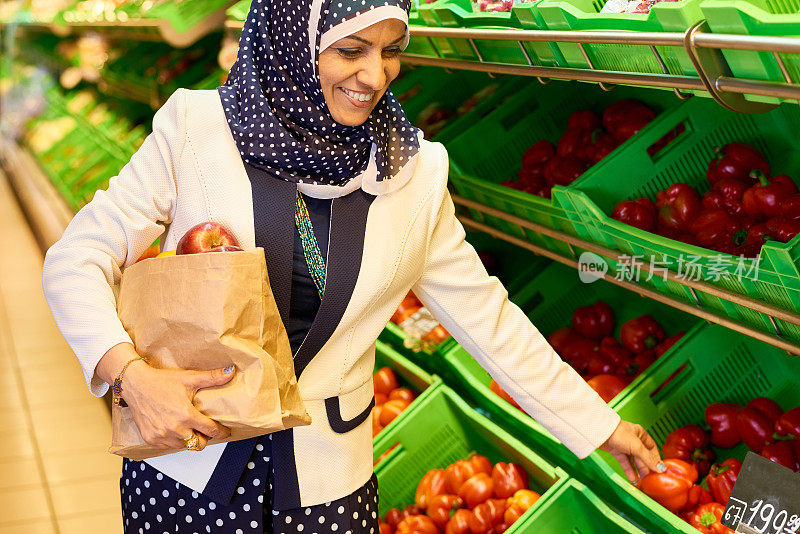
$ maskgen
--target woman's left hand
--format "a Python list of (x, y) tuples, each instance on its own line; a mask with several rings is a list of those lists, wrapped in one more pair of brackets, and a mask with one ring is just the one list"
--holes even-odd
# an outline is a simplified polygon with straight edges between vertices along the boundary
[(608, 452), (614, 456), (621, 465), (626, 475), (634, 485), (638, 485), (641, 479), (652, 471), (663, 472), (667, 469), (662, 462), (656, 443), (641, 425), (635, 424), (622, 420), (609, 438), (599, 449)]

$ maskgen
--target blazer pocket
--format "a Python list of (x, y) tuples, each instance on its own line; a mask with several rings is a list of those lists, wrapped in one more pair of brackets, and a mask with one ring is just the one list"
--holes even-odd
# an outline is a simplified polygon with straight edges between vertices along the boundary
[(337, 433), (343, 434), (352, 431), (366, 420), (371, 414), (372, 409), (375, 404), (375, 397), (373, 395), (369, 404), (363, 411), (353, 418), (346, 421), (342, 418), (340, 406), (340, 398), (337, 396), (325, 399), (325, 404), (327, 415), (331, 428)]

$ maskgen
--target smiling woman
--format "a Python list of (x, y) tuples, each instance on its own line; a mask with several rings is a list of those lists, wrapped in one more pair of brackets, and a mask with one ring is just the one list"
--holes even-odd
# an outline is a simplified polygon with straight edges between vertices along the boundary
[(319, 80), (325, 100), (332, 117), (337, 122), (346, 126), (358, 126), (365, 122), (392, 82), (398, 75), (400, 68), (400, 56), (406, 35), (406, 27), (402, 21), (395, 19), (387, 19), (337, 41), (319, 54)]

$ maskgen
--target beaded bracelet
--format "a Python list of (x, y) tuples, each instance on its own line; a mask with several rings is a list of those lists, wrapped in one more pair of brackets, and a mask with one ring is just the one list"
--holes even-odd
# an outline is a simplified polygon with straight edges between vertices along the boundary
[(125, 364), (119, 374), (114, 380), (112, 387), (112, 393), (113, 397), (112, 401), (114, 405), (121, 407), (126, 407), (128, 406), (125, 400), (121, 397), (123, 376), (128, 366), (135, 361), (139, 360), (143, 360), (148, 364), (146, 357), (139, 356), (139, 357), (132, 359)]

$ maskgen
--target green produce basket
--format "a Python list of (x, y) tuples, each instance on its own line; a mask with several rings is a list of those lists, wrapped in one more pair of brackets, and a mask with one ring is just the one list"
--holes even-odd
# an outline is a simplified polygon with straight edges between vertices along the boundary
[[(756, 36), (795, 37), (800, 36), (800, 2), (793, 0), (778, 2), (763, 0), (706, 0), (701, 3), (702, 12), (712, 32)], [(722, 49), (734, 77), (781, 82), (785, 81), (778, 63), (772, 53), (740, 50)], [(800, 54), (780, 54), (792, 80), (797, 84), (800, 79)], [(779, 102), (777, 98), (758, 95), (744, 95), (749, 100), (771, 102)]]
[[(758, 115), (747, 115), (728, 111), (705, 99), (693, 99), (674, 111), (659, 118), (623, 149), (610, 156), (586, 173), (570, 188), (554, 190), (554, 198), (569, 214), (580, 237), (658, 266), (715, 284), (735, 293), (757, 299), (790, 310), (800, 309), (800, 235), (787, 243), (771, 241), (762, 246), (760, 260), (738, 257), (687, 244), (644, 231), (612, 219), (609, 214), (621, 200), (645, 197), (654, 200), (657, 192), (676, 182), (685, 182), (703, 192), (708, 189), (706, 170), (716, 148), (735, 141), (753, 144), (765, 154), (775, 174), (784, 173), (800, 177), (800, 155), (795, 146), (797, 126), (800, 122), (800, 108), (786, 104), (771, 112)], [(774, 333), (768, 316), (699, 291), (696, 295), (703, 306), (760, 329)], [(667, 132), (682, 124), (687, 130), (656, 156), (648, 155), (647, 149)], [(800, 341), (800, 326), (776, 319), (777, 329), (785, 337)], [(667, 286), (671, 295), (694, 305), (695, 301), (688, 287), (673, 284)]]
[(252, 0), (241, 0), (232, 6), (226, 11), (227, 19), (238, 21), (245, 21), (249, 12)]
[[(540, 2), (519, 4), (513, 8), (519, 19), (544, 21), (547, 30), (659, 32), (683, 32), (703, 18), (699, 5), (700, 0), (681, 0), (673, 2), (663, 2), (656, 4), (648, 14), (626, 13), (599, 13), (607, 1), (603, 0), (544, 0)], [(664, 70), (650, 47), (645, 45), (625, 45), (602, 43), (588, 43), (583, 45), (594, 69), (639, 73), (662, 74)], [(670, 75), (696, 75), (696, 71), (687, 53), (682, 47), (658, 46), (657, 49)], [(562, 43), (557, 44), (568, 67), (586, 69), (592, 68), (577, 43)]]
[(389, 367), (395, 372), (400, 386), (409, 388), (418, 393), (418, 397), (413, 401), (409, 407), (405, 410), (382, 431), (379, 436), (395, 427), (403, 418), (407, 417), (424, 402), (424, 399), (431, 395), (442, 382), (441, 378), (435, 375), (431, 375), (416, 365), (386, 344), (380, 341), (376, 341), (375, 362), (375, 371), (383, 367)]
[[(490, 270), (489, 274), (497, 276), (505, 286), (511, 296), (523, 287), (547, 265), (549, 261), (528, 251), (509, 247), (507, 243), (480, 232), (467, 232), (467, 241), (478, 251), (491, 253), (497, 262), (495, 268)], [(390, 322), (381, 334), (379, 339), (401, 353), (411, 361), (430, 372), (439, 374), (446, 369), (442, 355), (457, 346), (457, 342), (451, 337), (440, 345), (431, 354), (424, 352), (416, 352), (413, 347), (413, 342), (405, 332), (398, 326)]]
[(142, 13), (143, 18), (152, 19), (161, 19), (167, 21), (177, 33), (184, 34), (218, 11), (230, 8), (236, 0), (185, 0), (181, 2), (163, 2)]
[[(546, 139), (556, 143), (566, 130), (569, 115), (576, 110), (591, 109), (601, 114), (611, 103), (627, 98), (637, 98), (659, 113), (672, 109), (681, 102), (672, 95), (659, 91), (648, 91), (622, 87), (609, 94), (597, 88), (575, 83), (554, 83), (544, 86), (530, 80), (518, 93), (450, 140), (447, 147), (450, 157), (450, 181), (459, 195), (543, 226), (575, 235), (574, 216), (569, 216), (560, 204), (552, 200), (502, 186), (498, 184), (516, 177), (521, 165), (522, 154), (537, 141)], [(471, 210), (474, 219), (506, 233), (552, 251), (571, 257), (573, 253), (568, 244), (562, 241), (492, 216)], [(619, 153), (653, 128), (652, 123), (616, 150), (614, 154)], [(573, 188), (592, 170), (568, 187)]]
[[(523, 42), (524, 52), (517, 41), (511, 41), (491, 39), (474, 39), (475, 48), (465, 39), (432, 37), (432, 39), (442, 57), (475, 61), (480, 60), (511, 64), (543, 66), (564, 66), (563, 58), (554, 44), (545, 42)], [(428, 26), (477, 29), (546, 29), (538, 21), (529, 19), (523, 24), (516, 12), (475, 12), (471, 0), (437, 0), (436, 2), (420, 7), (419, 11)]]
[(569, 477), (560, 467), (553, 467), (513, 436), (473, 410), (449, 388), (443, 385), (421, 402), (419, 408), (379, 435), (374, 443), (373, 454), (375, 459), (394, 447), (375, 468), (380, 491), (380, 512), (383, 516), (389, 508), (397, 507), (401, 509), (414, 502), (415, 490), (420, 480), (430, 469), (443, 468), (459, 459), (468, 457), (472, 453), (485, 454), (493, 464), (500, 461), (518, 463), (528, 472), (530, 488), (543, 496), (506, 532), (510, 533), (529, 532), (521, 528), (530, 516), (545, 505)]
[[(659, 360), (648, 371), (647, 376), (621, 398), (614, 401), (613, 406), (623, 419), (642, 425), (661, 447), (670, 432), (688, 424), (703, 424), (706, 405), (716, 402), (730, 402), (742, 405), (759, 396), (771, 397), (786, 410), (800, 404), (800, 392), (797, 387), (797, 378), (800, 374), (800, 359), (762, 342), (716, 325), (704, 325), (678, 342), (671, 357)], [(616, 503), (636, 497), (666, 511), (625, 481), (616, 465), (612, 470), (613, 461), (606, 454), (609, 464), (599, 471), (590, 483), (609, 502)], [(741, 444), (731, 449), (716, 449), (718, 462), (733, 457), (743, 460), (747, 447)], [(676, 527), (683, 526), (685, 532), (696, 532), (675, 517)], [(631, 503), (627, 507), (632, 510), (637, 504)]]
[(548, 500), (543, 503), (519, 526), (517, 532), (536, 534), (550, 533), (557, 534), (592, 534), (657, 532), (648, 523), (647, 528), (641, 529), (613, 510), (590, 489), (576, 479), (568, 479), (565, 483), (559, 486)]
[[(581, 281), (574, 269), (554, 262), (511, 298), (526, 314), (543, 335), (548, 336), (556, 330), (570, 325), (573, 313), (579, 307), (589, 305), (601, 300), (607, 302), (615, 312), (616, 320), (614, 335), (619, 339), (619, 329), (625, 321), (649, 313), (663, 325), (668, 336), (684, 331), (693, 331), (699, 328), (699, 319), (652, 300), (637, 296), (608, 282), (599, 280), (588, 284)], [(586, 472), (587, 467), (598, 462), (598, 454), (591, 455), (586, 459), (580, 460), (535, 420), (494, 393), (489, 388), (491, 377), (463, 347), (458, 346), (443, 354), (445, 367), (439, 374), (465, 398), (484, 410), (502, 427), (521, 436), (549, 461), (564, 468), (572, 476), (579, 477)], [(648, 370), (633, 381), (617, 398), (621, 398), (647, 376)], [(674, 348), (666, 352), (661, 358), (669, 358), (674, 352)]]
[[(425, 37), (419, 37), (411, 36), (408, 46), (404, 51), (404, 54), (427, 56), (428, 57), (437, 57), (436, 51), (430, 41)], [(412, 7), (409, 16), (409, 26), (428, 26), (420, 15), (418, 7), (425, 4), (425, 0), (412, 0)]]

